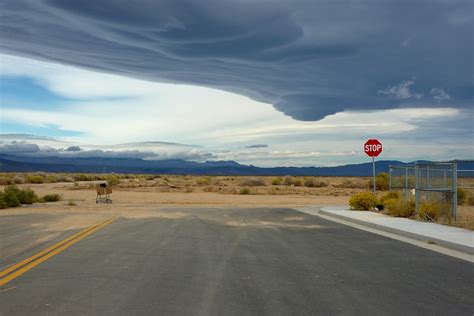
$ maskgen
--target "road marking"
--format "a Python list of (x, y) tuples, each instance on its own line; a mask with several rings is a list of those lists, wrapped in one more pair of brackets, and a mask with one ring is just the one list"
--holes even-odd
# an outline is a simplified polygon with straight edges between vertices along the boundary
[(109, 224), (113, 222), (118, 216), (115, 216), (101, 223), (91, 226), (56, 244), (14, 265), (0, 272), (0, 287), (12, 280), (16, 278), (36, 266), (73, 245), (87, 236)]

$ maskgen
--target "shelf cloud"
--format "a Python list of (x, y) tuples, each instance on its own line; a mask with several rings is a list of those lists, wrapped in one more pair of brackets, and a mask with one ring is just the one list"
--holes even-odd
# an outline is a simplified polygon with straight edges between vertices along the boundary
[(17, 0), (0, 3), (0, 53), (65, 64), (151, 81), (187, 84), (215, 88), (247, 96), (257, 101), (273, 104), (276, 109), (297, 120), (316, 121), (335, 113), (347, 111), (388, 109), (402, 107), (435, 107), (467, 109), (473, 105), (474, 85), (472, 80), (473, 58), (473, 15), (474, 5), (472, 1), (364, 1), (351, 4), (341, 1), (244, 1), (196, 0), (142, 1), (110, 0), (99, 1)]

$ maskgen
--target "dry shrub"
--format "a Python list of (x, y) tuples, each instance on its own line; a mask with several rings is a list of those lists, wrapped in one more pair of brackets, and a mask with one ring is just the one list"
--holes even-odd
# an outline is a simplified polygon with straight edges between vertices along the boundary
[[(212, 184), (211, 183), (211, 177), (204, 177), (196, 179), (196, 183), (201, 186), (208, 185)], [(167, 180), (166, 177), (165, 180)]]
[(61, 195), (57, 194), (47, 194), (42, 197), (41, 200), (45, 202), (55, 202), (61, 200)]
[(305, 179), (304, 184), (304, 186), (309, 187), (319, 188), (323, 187), (327, 187), (328, 185), (328, 183), (324, 181), (311, 178), (307, 178), (309, 179)]
[(57, 179), (57, 177), (53, 175), (47, 175), (45, 179), (46, 182), (49, 183), (54, 183), (58, 182)]
[[(385, 191), (389, 189), (389, 175), (383, 171), (376, 176), (375, 181), (376, 189), (380, 191)], [(368, 184), (370, 189), (371, 188), (373, 187), (373, 179), (370, 179)]]
[(32, 175), (27, 177), (27, 182), (29, 183), (36, 184), (40, 184), (44, 183), (44, 178), (42, 176), (38, 175)]
[(216, 190), (217, 189), (213, 186), (206, 186), (208, 187), (204, 187), (203, 190), (205, 192), (215, 192)]
[(333, 186), (337, 188), (357, 189), (364, 189), (366, 188), (366, 184), (356, 183), (350, 180), (344, 180), (342, 183), (338, 184), (334, 184)]
[(385, 194), (380, 198), (380, 201), (383, 205), (384, 201), (391, 199), (400, 199), (400, 193), (397, 191), (391, 191)]
[(386, 214), (397, 217), (411, 217), (415, 212), (415, 202), (412, 200), (406, 200), (398, 198), (388, 198), (383, 201), (384, 208), (386, 209)]
[(303, 185), (303, 181), (300, 179), (294, 177), (288, 176), (287, 175), (284, 179), (284, 184), (290, 186), (301, 186)]
[(13, 182), (12, 178), (3, 176), (1, 177), (0, 178), (0, 185), (9, 185), (13, 184)]
[(281, 177), (277, 177), (273, 179), (272, 180), (272, 185), (281, 185), (283, 182), (283, 178)]
[(15, 175), (12, 180), (14, 184), (21, 184), (26, 183), (26, 180), (24, 176), (16, 175)]
[(418, 218), (421, 220), (430, 221), (434, 221), (438, 220), (441, 214), (443, 208), (442, 204), (439, 203), (434, 201), (423, 201), (419, 203), (418, 214)]
[(184, 191), (185, 193), (189, 193), (193, 192), (193, 188), (190, 186), (186, 186)]
[(350, 198), (349, 203), (351, 209), (358, 210), (369, 210), (373, 208), (377, 205), (378, 201), (376, 196), (373, 193), (369, 192), (362, 192), (354, 195)]
[(120, 182), (120, 180), (118, 176), (116, 175), (110, 175), (107, 177), (107, 181), (109, 185), (110, 186), (114, 186), (119, 184)]
[(244, 186), (264, 186), (266, 185), (263, 179), (259, 178), (247, 178), (242, 181), (241, 180), (241, 185)]
[(249, 188), (241, 188), (239, 192), (239, 194), (241, 194), (245, 195), (250, 194), (250, 192)]

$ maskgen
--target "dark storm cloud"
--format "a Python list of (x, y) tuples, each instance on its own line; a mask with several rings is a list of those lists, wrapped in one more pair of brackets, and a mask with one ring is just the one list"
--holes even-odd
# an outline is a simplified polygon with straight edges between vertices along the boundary
[(474, 86), (472, 77), (473, 61), (473, 1), (376, 0), (358, 1), (236, 1), (208, 0), (130, 1), (126, 0), (80, 1), (33, 1), (19, 0), (0, 3), (0, 48), (2, 52), (74, 65), (154, 81), (185, 83), (213, 87), (246, 95), (256, 100), (272, 103), (280, 111), (299, 120), (318, 120), (328, 115), (347, 110), (367, 110), (411, 106), (450, 106), (465, 108), (472, 105)]

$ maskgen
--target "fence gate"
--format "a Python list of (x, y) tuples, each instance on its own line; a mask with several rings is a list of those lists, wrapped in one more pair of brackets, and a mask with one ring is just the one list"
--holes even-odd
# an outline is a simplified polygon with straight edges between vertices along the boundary
[(441, 206), (440, 208), (445, 215), (450, 214), (455, 220), (457, 213), (457, 166), (456, 162), (417, 162), (413, 165), (390, 166), (390, 190), (399, 189), (404, 190), (405, 199), (409, 199), (414, 194), (417, 216), (419, 213), (420, 206), (424, 203), (435, 203)]

